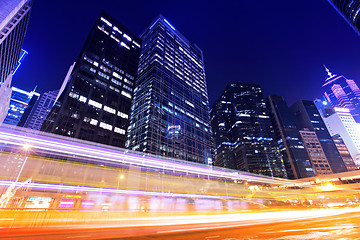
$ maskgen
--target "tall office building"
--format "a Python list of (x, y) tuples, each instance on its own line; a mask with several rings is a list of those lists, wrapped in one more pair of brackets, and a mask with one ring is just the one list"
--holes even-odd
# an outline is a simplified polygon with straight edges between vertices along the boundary
[(139, 62), (137, 85), (135, 90), (129, 129), (127, 147), (133, 150), (171, 157), (201, 163), (211, 164), (211, 132), (209, 122), (209, 108), (202, 49), (189, 41), (164, 18), (161, 14), (142, 35), (143, 46)]
[(350, 113), (349, 109), (342, 107), (331, 107), (327, 102), (323, 102), (318, 99), (314, 101), (331, 136), (339, 135), (346, 146), (353, 160), (355, 161), (356, 165), (360, 166), (360, 130), (359, 125), (354, 119)]
[(121, 147), (125, 147), (126, 136), (133, 93), (135, 75), (136, 75), (141, 46), (141, 40), (135, 35), (114, 19), (105, 13), (101, 13), (100, 17), (96, 21), (89, 34), (78, 59), (69, 76), (66, 80), (66, 85), (51, 111), (42, 125), (41, 130), (48, 132), (96, 142)]
[(11, 95), (11, 83), (13, 71), (18, 62), (30, 15), (31, 4), (31, 0), (0, 0), (0, 72), (0, 124), (2, 123), (7, 114), (9, 104)]
[(29, 92), (23, 90), (12, 86), (12, 90), (11, 97), (8, 112), (6, 117), (3, 122), (4, 123), (17, 126), (19, 123), (26, 110), (33, 107), (37, 100), (40, 95), (39, 93), (35, 92), (35, 88), (33, 91)]
[(316, 175), (332, 174), (333, 172), (327, 159), (321, 144), (317, 136), (315, 131), (310, 131), (309, 129), (303, 128), (305, 129), (299, 131), (302, 140), (304, 144), (313, 168), (314, 170)]
[(36, 130), (40, 130), (43, 123), (49, 113), (54, 105), (57, 96), (59, 92), (59, 90), (55, 90), (57, 91), (49, 91), (42, 94), (26, 118), (23, 116), (19, 124), (17, 125), (20, 126)]
[(315, 106), (314, 102), (310, 101), (301, 100), (293, 104), (290, 108), (293, 112), (295, 114), (298, 127), (302, 130), (306, 130), (315, 132), (317, 138), (320, 143), (322, 149), (331, 168), (334, 173), (345, 172), (347, 170), (338, 150), (333, 141), (319, 112)]
[(288, 178), (293, 179), (310, 177), (314, 177), (314, 170), (311, 163), (298, 129), (295, 118), (284, 99), (282, 97), (274, 95), (270, 95), (266, 100), (267, 107), (269, 108), (269, 114), (272, 124), (274, 128), (275, 136), (276, 141), (277, 139), (278, 146), (282, 155), (285, 167), (287, 172)]
[(349, 24), (359, 35), (360, 33), (360, 20), (359, 16), (360, 10), (360, 0), (328, 0), (332, 6), (336, 9)]
[(354, 80), (348, 79), (341, 75), (332, 74), (325, 66), (325, 68), (328, 74), (328, 77), (322, 87), (324, 92), (324, 99), (328, 102), (334, 107), (338, 106), (341, 107), (345, 107), (349, 109), (351, 114), (354, 118), (357, 123), (360, 123), (360, 90)]
[(213, 103), (210, 111), (212, 132), (213, 133), (214, 149), (214, 157), (213, 162), (215, 166), (233, 169), (239, 169), (239, 164), (237, 164), (233, 150), (236, 145), (236, 141), (234, 141), (232, 136), (229, 132), (234, 121), (234, 111), (235, 111), (233, 102), (229, 102), (224, 99), (220, 98)]
[(356, 165), (352, 157), (340, 135), (336, 134), (337, 135), (332, 136), (334, 142), (344, 162), (346, 167), (347, 167), (348, 171), (352, 171), (360, 169), (360, 167), (356, 166)]
[(225, 89), (219, 98), (212, 107), (211, 112), (212, 125), (215, 147), (215, 162), (218, 166), (225, 167), (231, 167), (238, 170), (247, 171), (259, 174), (280, 177), (286, 177), (286, 171), (279, 151), (276, 143), (274, 133), (260, 86), (257, 84), (234, 82), (230, 82)]

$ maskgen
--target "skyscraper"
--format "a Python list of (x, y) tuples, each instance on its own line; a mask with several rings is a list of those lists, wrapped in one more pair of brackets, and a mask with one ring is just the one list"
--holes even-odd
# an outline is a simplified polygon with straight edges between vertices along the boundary
[(61, 94), (42, 126), (41, 130), (53, 133), (101, 143), (121, 147), (125, 146), (127, 126), (128, 126), (131, 103), (133, 96), (134, 81), (136, 74), (141, 45), (141, 40), (134, 34), (110, 16), (103, 12), (96, 21), (90, 32), (77, 61), (71, 72), (66, 80), (65, 85)]
[(238, 170), (247, 171), (260, 174), (278, 177), (286, 177), (286, 171), (279, 151), (276, 145), (274, 133), (260, 86), (257, 84), (234, 82), (229, 82), (225, 89), (219, 98), (212, 107), (211, 112), (212, 126), (215, 145), (215, 162), (218, 166), (225, 167), (233, 167)]
[(322, 87), (324, 92), (324, 99), (328, 102), (334, 107), (338, 106), (341, 107), (345, 107), (349, 109), (351, 114), (354, 118), (357, 123), (360, 123), (360, 90), (354, 80), (348, 79), (341, 75), (332, 74), (325, 66), (325, 68), (328, 74), (328, 77)]
[(236, 141), (233, 140), (233, 136), (229, 132), (234, 121), (234, 111), (235, 111), (233, 102), (229, 102), (224, 99), (220, 98), (213, 103), (210, 111), (212, 132), (213, 133), (214, 149), (214, 157), (213, 161), (215, 166), (233, 169), (239, 169), (239, 164), (237, 164), (234, 153), (234, 149), (236, 145)]
[(330, 4), (338, 11), (349, 24), (358, 34), (360, 34), (359, 29), (360, 31), (360, 20), (359, 16), (360, 10), (360, 1), (358, 0), (329, 0)]
[(139, 62), (137, 85), (135, 90), (129, 129), (127, 147), (133, 150), (171, 157), (199, 163), (211, 163), (211, 132), (209, 122), (209, 116), (208, 97), (202, 51), (199, 47), (189, 41), (164, 18), (161, 14), (142, 35), (143, 47)]
[(321, 144), (315, 132), (305, 128), (299, 131), (299, 132), (301, 136), (301, 140), (302, 140), (304, 144), (313, 168), (314, 170), (316, 175), (332, 174), (333, 172), (328, 161)]
[(350, 113), (349, 109), (342, 107), (331, 107), (327, 102), (323, 102), (319, 100), (314, 101), (331, 136), (338, 135), (343, 142), (346, 146), (353, 160), (355, 161), (356, 165), (360, 166), (360, 130), (359, 125), (354, 119)]
[(6, 117), (3, 122), (7, 124), (13, 125), (17, 126), (26, 110), (27, 109), (35, 104), (37, 100), (40, 95), (39, 93), (35, 92), (35, 88), (33, 91), (29, 92), (23, 90), (12, 86), (12, 90), (11, 97), (8, 112)]
[(277, 141), (280, 151), (282, 154), (288, 177), (292, 179), (297, 178), (314, 177), (314, 170), (311, 164), (310, 160), (303, 143), (296, 122), (295, 117), (292, 113), (284, 99), (282, 97), (274, 95), (270, 95), (266, 100), (267, 107), (269, 108), (269, 115), (273, 125), (275, 134), (275, 138)]
[(340, 135), (337, 134), (332, 136), (334, 142), (344, 162), (346, 167), (347, 167), (348, 171), (352, 171), (360, 169), (357, 167), (352, 157)]
[(327, 129), (325, 124), (322, 119), (319, 112), (315, 106), (314, 102), (310, 101), (300, 100), (291, 106), (290, 110), (291, 109), (295, 115), (297, 124), (301, 131), (302, 130), (311, 131), (315, 133), (332, 171), (335, 173), (343, 172), (347, 171), (347, 170), (338, 150), (333, 141)]
[(21, 126), (27, 128), (38, 130), (40, 130), (43, 123), (49, 113), (54, 105), (56, 97), (57, 97), (59, 91), (58, 90), (54, 91), (49, 91), (42, 94), (39, 99), (34, 106), (28, 116), (24, 119), (24, 115), (20, 122), (18, 126)]
[(19, 60), (21, 49), (25, 35), (30, 16), (31, 2), (30, 0), (0, 0), (0, 76), (0, 124), (2, 123), (7, 114), (11, 93), (11, 83), (13, 71)]

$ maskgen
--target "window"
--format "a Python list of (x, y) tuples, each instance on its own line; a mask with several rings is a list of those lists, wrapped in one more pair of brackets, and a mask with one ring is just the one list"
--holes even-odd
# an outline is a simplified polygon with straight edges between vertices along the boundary
[(112, 74), (113, 76), (119, 79), (123, 79), (122, 78), (118, 73), (114, 71)]
[(121, 94), (126, 97), (131, 99), (132, 98), (131, 94), (125, 91), (121, 91)]
[(112, 130), (113, 126), (112, 128), (112, 125), (102, 122), (101, 121), (99, 127), (100, 125), (100, 127), (108, 130)]
[[(90, 122), (91, 125), (97, 125), (98, 121), (99, 120), (93, 119), (91, 119)], [(84, 118), (84, 120), (85, 120), (85, 119)]]
[[(107, 75), (99, 71), (98, 74), (100, 76), (108, 80), (111, 78)], [(91, 70), (91, 69), (90, 68), (90, 70)]]
[(102, 104), (90, 99), (89, 100), (88, 104), (90, 105), (101, 109), (102, 108)]
[(126, 114), (122, 112), (118, 111), (117, 115), (121, 117), (122, 118), (128, 119), (128, 114)]
[(107, 106), (104, 106), (104, 111), (106, 111), (113, 114), (116, 114), (116, 110)]
[(126, 131), (123, 129), (116, 127), (114, 128), (114, 132), (119, 133), (123, 135), (125, 135)]
[(117, 81), (116, 79), (112, 78), (111, 81), (112, 82), (116, 84), (117, 85), (121, 86), (122, 85), (121, 82)]

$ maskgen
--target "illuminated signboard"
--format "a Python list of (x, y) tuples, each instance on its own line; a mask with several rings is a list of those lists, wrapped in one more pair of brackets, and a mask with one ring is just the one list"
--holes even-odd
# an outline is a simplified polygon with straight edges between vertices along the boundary
[(27, 200), (25, 205), (24, 208), (33, 209), (48, 209), (50, 205), (50, 203), (52, 199), (51, 197), (29, 197)]
[(83, 200), (81, 206), (82, 209), (89, 209), (93, 208), (95, 203), (94, 204), (94, 200)]
[(74, 199), (66, 198), (62, 198), (64, 199), (61, 199), (59, 206), (59, 208), (72, 208), (74, 203)]

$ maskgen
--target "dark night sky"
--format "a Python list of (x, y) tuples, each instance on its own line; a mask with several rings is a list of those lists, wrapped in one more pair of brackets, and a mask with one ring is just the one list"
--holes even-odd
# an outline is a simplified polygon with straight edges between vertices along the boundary
[(270, 94), (283, 95), (290, 105), (298, 99), (311, 100), (321, 95), (321, 85), (327, 76), (322, 65), (327, 65), (333, 73), (342, 74), (347, 77), (360, 82), (360, 38), (326, 0), (263, 0), (251, 1), (247, 0), (199, 1), (194, 0), (166, 1), (155, 0), (151, 1), (79, 0), (73, 1), (69, 0), (57, 1), (35, 0), (24, 45), (29, 54), (13, 79), (13, 85), (30, 91), (38, 84), (38, 92), (59, 89), (70, 65), (76, 60), (93, 23), (103, 9), (136, 34), (141, 34), (160, 13), (189, 40), (203, 49), (210, 104), (220, 95), (227, 82), (235, 81), (259, 83), (263, 89), (265, 97)]

